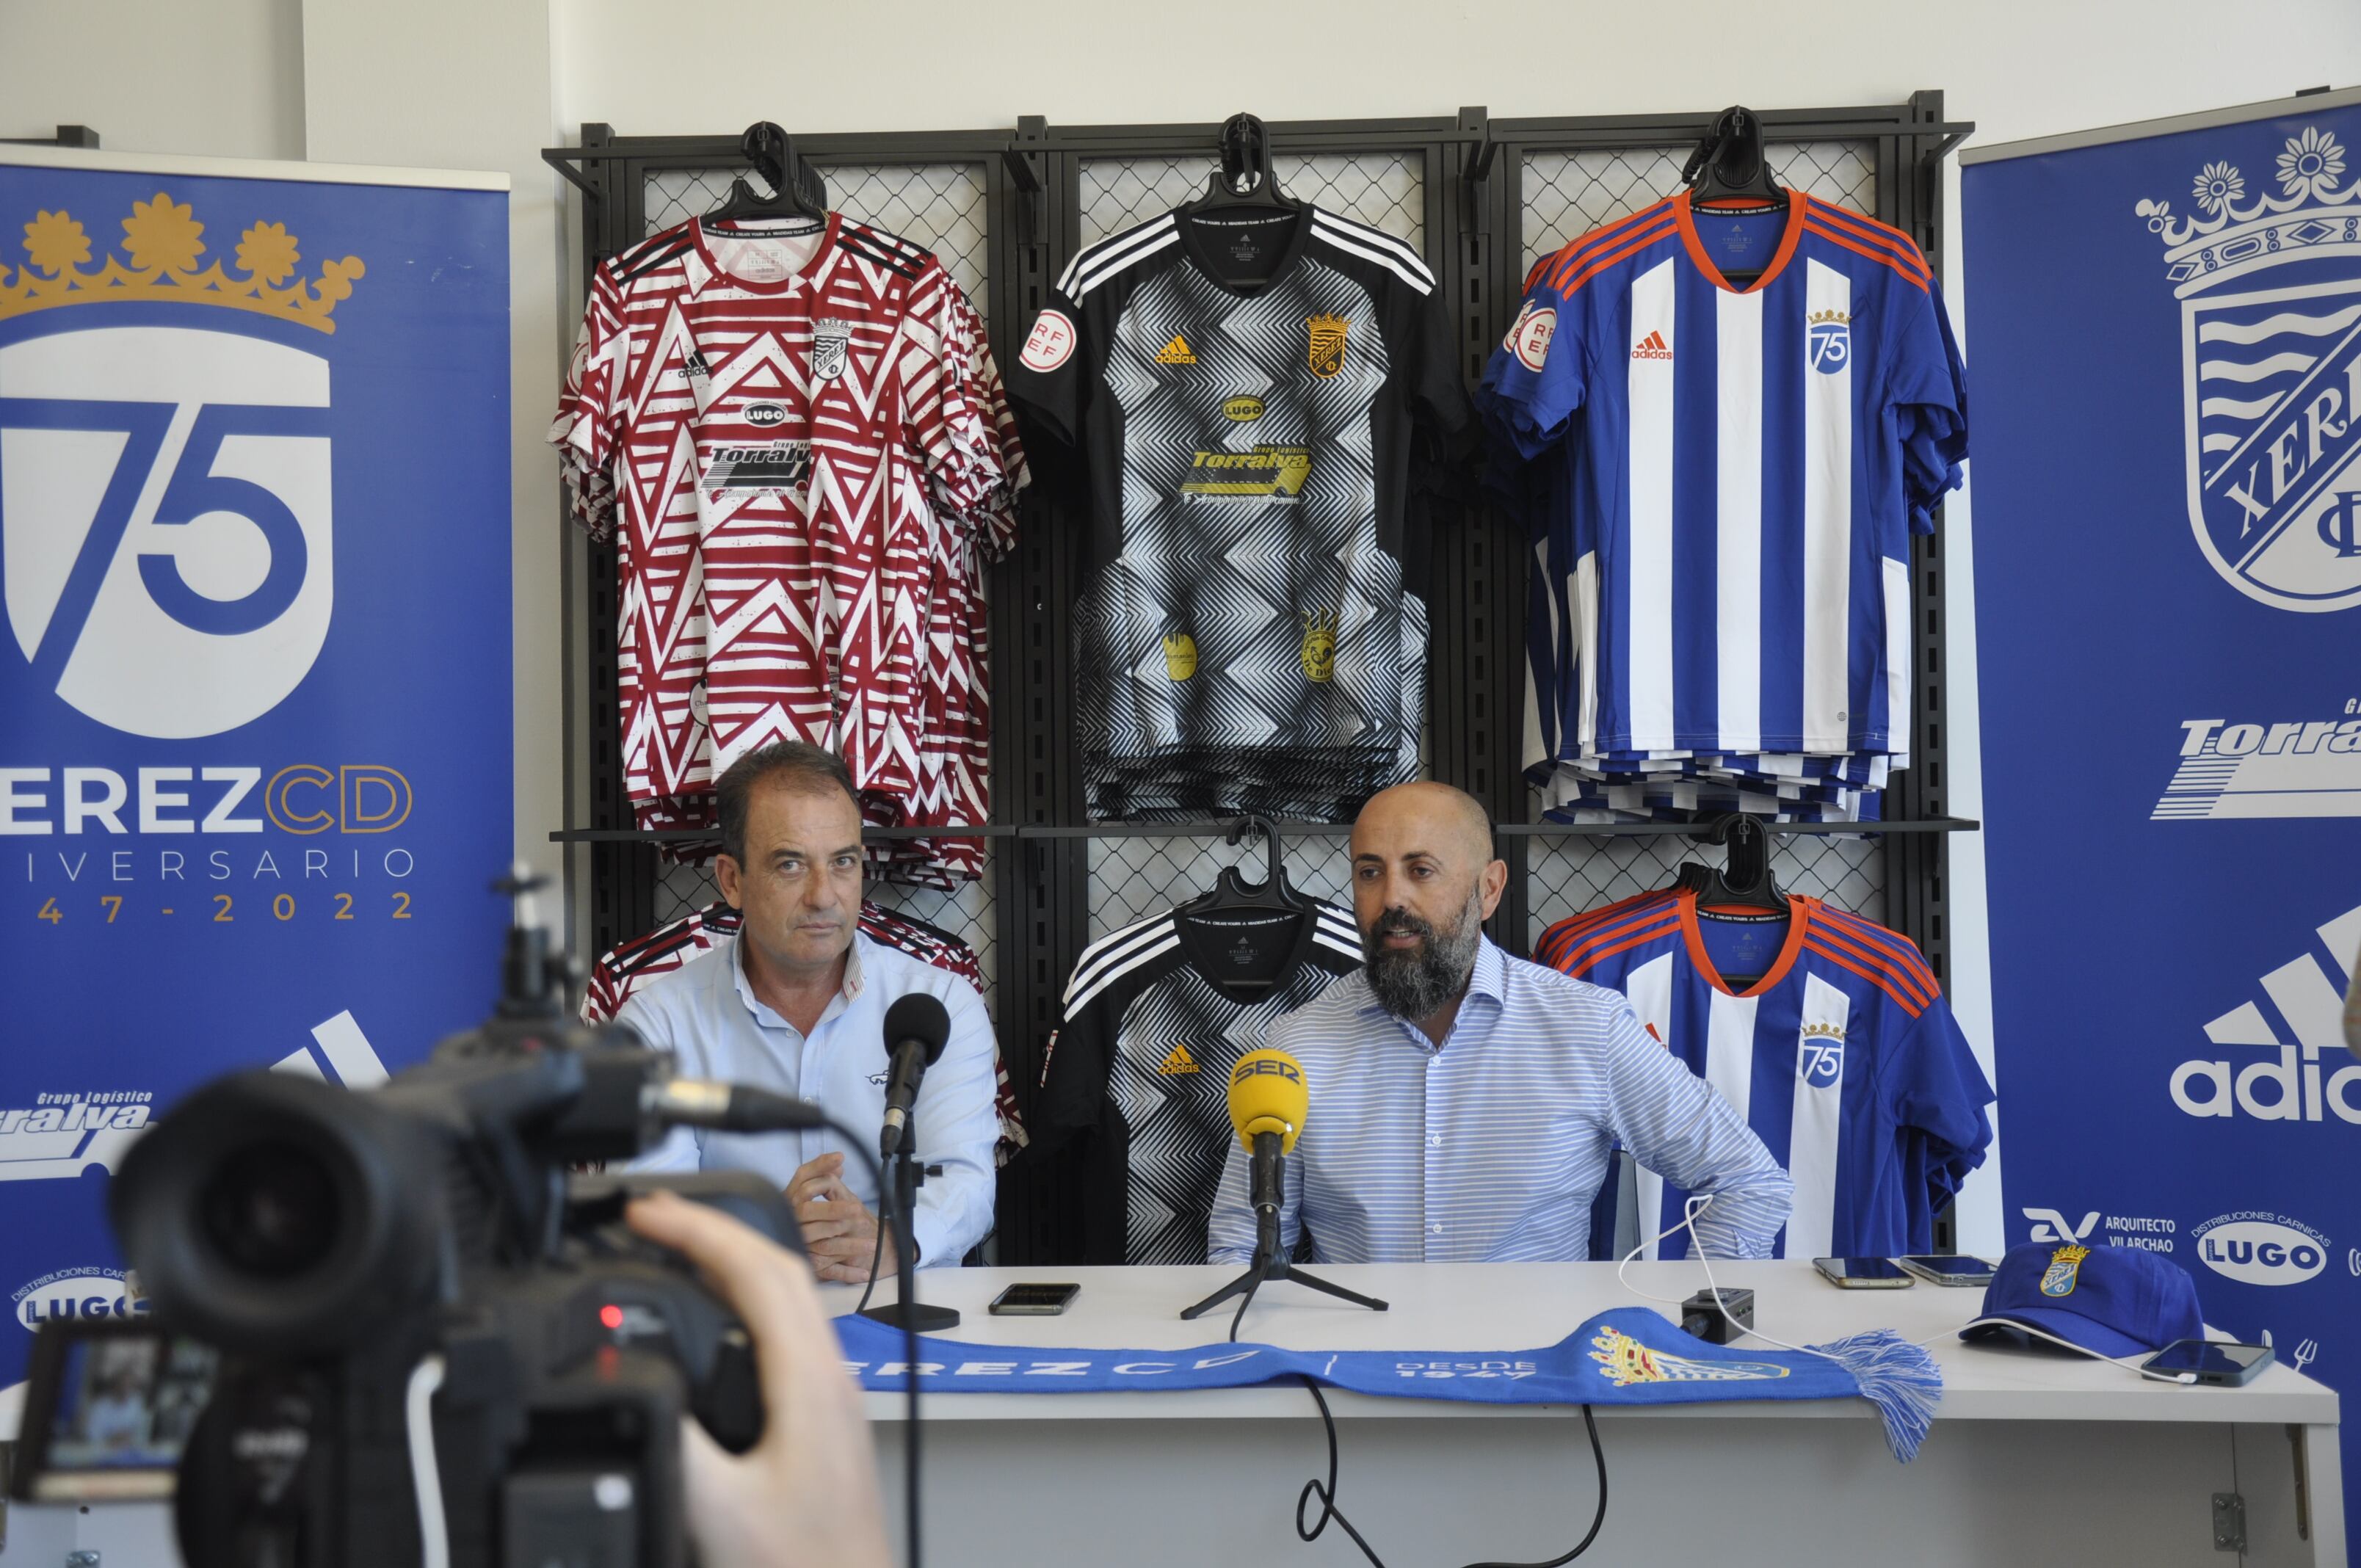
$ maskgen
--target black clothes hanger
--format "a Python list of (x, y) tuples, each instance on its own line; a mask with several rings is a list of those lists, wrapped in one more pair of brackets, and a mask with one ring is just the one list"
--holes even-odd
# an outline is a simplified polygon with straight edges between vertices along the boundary
[(1683, 170), (1682, 181), (1689, 189), (1693, 204), (1714, 201), (1747, 199), (1768, 204), (1785, 204), (1787, 192), (1771, 178), (1765, 158), (1763, 126), (1758, 116), (1746, 107), (1732, 105), (1722, 112), (1691, 154)]
[(1254, 115), (1240, 113), (1226, 120), (1218, 139), (1219, 161), (1203, 193), (1180, 210), (1186, 216), (1198, 216), (1219, 211), (1257, 211), (1291, 216), (1301, 212), (1302, 203), (1287, 195), (1279, 187), (1273, 170), (1268, 137), (1264, 123)]
[(1315, 907), (1312, 902), (1292, 887), (1284, 871), (1282, 840), (1277, 826), (1268, 818), (1251, 815), (1237, 821), (1226, 838), (1229, 845), (1236, 846), (1250, 830), (1261, 835), (1267, 857), (1264, 879), (1257, 884), (1245, 882), (1235, 866), (1224, 868), (1213, 889), (1180, 906), (1177, 915), (1192, 916), (1228, 910), (1245, 910), (1308, 914)]
[(774, 122), (758, 122), (747, 127), (741, 139), (741, 151), (771, 190), (759, 194), (744, 177), (737, 178), (721, 205), (703, 215), (708, 224), (801, 216), (822, 222), (826, 220), (828, 193), (825, 182), (796, 153), (791, 137)]
[(1779, 886), (1769, 864), (1769, 837), (1759, 819), (1733, 812), (1720, 816), (1691, 836), (1706, 842), (1728, 846), (1726, 864), (1721, 871), (1692, 861), (1682, 864), (1675, 886), (1695, 892), (1701, 908), (1741, 907), (1786, 914), (1790, 907), (1788, 895)]
[[(1788, 204), (1788, 193), (1771, 178), (1765, 156), (1762, 121), (1753, 112), (1737, 104), (1723, 110), (1685, 164), (1682, 179), (1688, 188), (1693, 213), (1706, 203), (1741, 202), (1783, 209)], [(1749, 287), (1761, 276), (1761, 269), (1736, 269), (1721, 268), (1724, 280), (1738, 288)]]
[(1223, 869), (1213, 889), (1177, 908), (1174, 918), (1182, 930), (1184, 950), (1200, 972), (1241, 1000), (1268, 992), (1288, 976), (1307, 936), (1305, 922), (1316, 919), (1315, 904), (1290, 886), (1283, 868), (1283, 847), (1277, 825), (1263, 817), (1239, 818), (1226, 839), (1235, 846), (1249, 832), (1260, 832), (1267, 857), (1263, 881), (1247, 883), (1235, 866)]

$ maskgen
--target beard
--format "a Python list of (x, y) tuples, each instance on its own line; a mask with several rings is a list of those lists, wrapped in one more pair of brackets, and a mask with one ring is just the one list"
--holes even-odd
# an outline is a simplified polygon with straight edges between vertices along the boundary
[[(1481, 885), (1472, 892), (1456, 922), (1447, 930), (1440, 930), (1432, 923), (1403, 909), (1389, 909), (1362, 933), (1367, 980), (1374, 997), (1389, 1014), (1414, 1023), (1430, 1017), (1461, 995), (1468, 983), (1481, 937)], [(1416, 948), (1398, 949), (1383, 947), (1383, 938), (1395, 933), (1414, 934), (1422, 939)]]

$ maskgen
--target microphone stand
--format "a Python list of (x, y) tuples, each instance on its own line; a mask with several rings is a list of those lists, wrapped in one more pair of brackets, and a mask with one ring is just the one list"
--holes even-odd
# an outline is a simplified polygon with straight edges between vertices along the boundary
[(860, 1314), (878, 1322), (919, 1332), (938, 1332), (959, 1325), (962, 1316), (957, 1310), (923, 1304), (917, 1299), (915, 1242), (912, 1224), (917, 1190), (928, 1174), (940, 1175), (941, 1167), (921, 1168), (913, 1151), (917, 1145), (914, 1124), (905, 1124), (898, 1146), (891, 1160), (895, 1197), (895, 1243), (899, 1277), (896, 1302), (867, 1308)]
[(1290, 1281), (1380, 1313), (1389, 1310), (1389, 1303), (1334, 1285), (1294, 1266), (1280, 1245), (1277, 1193), (1269, 1203), (1257, 1203), (1257, 1240), (1255, 1259), (1246, 1271), (1212, 1295), (1180, 1312), (1181, 1320), (1191, 1321), (1242, 1292), (1246, 1298), (1237, 1310), (1240, 1320), (1263, 1281)]

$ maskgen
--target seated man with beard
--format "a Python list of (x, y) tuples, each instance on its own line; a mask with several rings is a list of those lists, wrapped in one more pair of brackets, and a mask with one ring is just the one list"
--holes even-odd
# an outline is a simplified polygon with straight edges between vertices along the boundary
[[(1793, 1184), (1736, 1111), (1643, 1031), (1622, 995), (1505, 954), (1480, 929), (1501, 896), (1508, 868), (1492, 855), (1490, 823), (1478, 801), (1448, 784), (1413, 782), (1378, 794), (1358, 815), (1351, 840), (1355, 910), (1367, 962), (1270, 1027), (1268, 1045), (1290, 1053), (1304, 1069), (1311, 1108), (1287, 1168), (1280, 1237), (1290, 1251), (1308, 1234), (1312, 1262), (1579, 1261), (1588, 1257), (1592, 1207), (1619, 1141), (1644, 1167), (1709, 1201), (1693, 1222), (1696, 1238), (1711, 1258), (1767, 1256), (1788, 1215)], [(1250, 1202), (1250, 1156), (1233, 1144), (1210, 1221), (1211, 1261), (1251, 1262), (1257, 1228)]]

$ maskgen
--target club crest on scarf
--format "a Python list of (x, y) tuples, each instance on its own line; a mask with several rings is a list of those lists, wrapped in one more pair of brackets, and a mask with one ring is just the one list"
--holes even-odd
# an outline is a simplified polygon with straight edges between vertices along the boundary
[(1789, 1368), (1771, 1363), (1704, 1360), (1675, 1355), (1651, 1348), (1634, 1337), (1610, 1326), (1602, 1326), (1591, 1339), (1590, 1359), (1599, 1364), (1599, 1375), (1620, 1387), (1655, 1383), (1783, 1379), (1789, 1376)]

